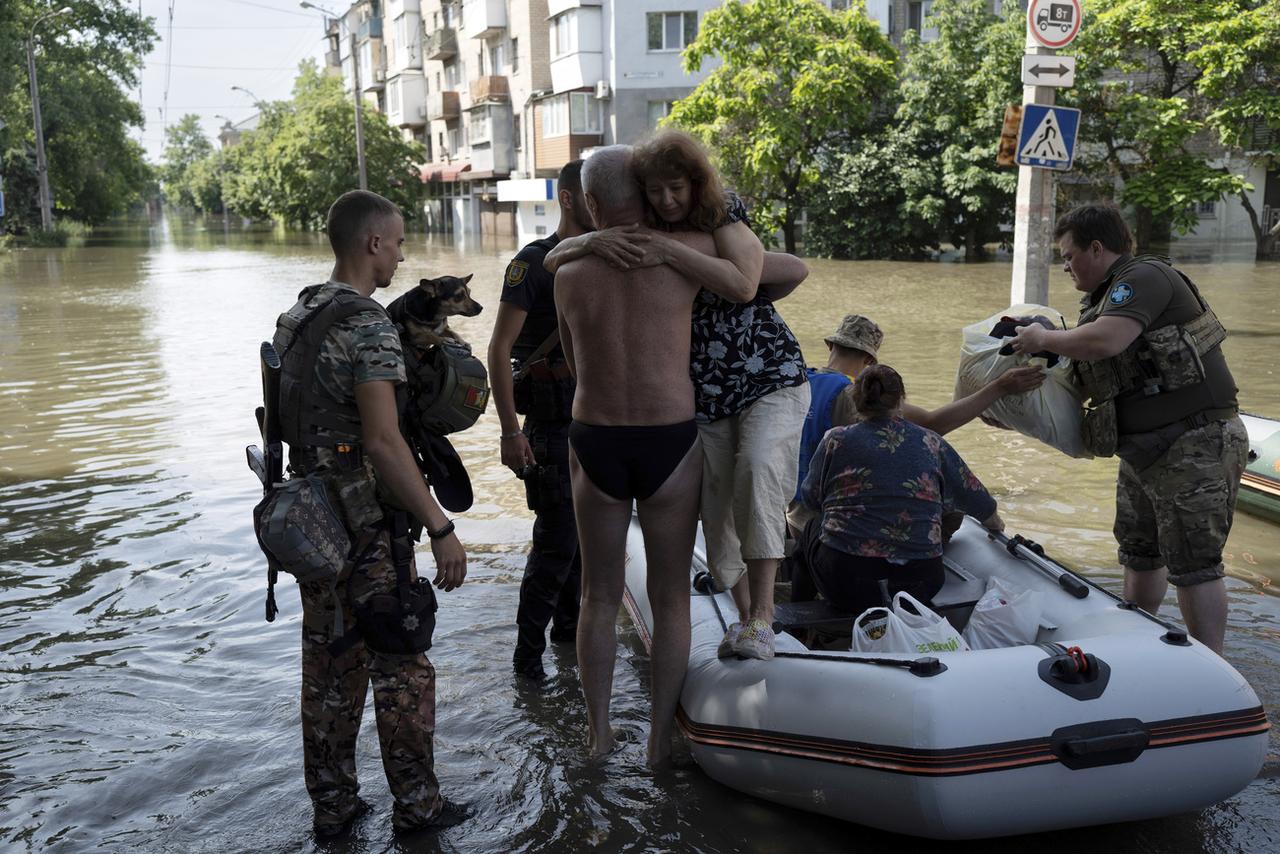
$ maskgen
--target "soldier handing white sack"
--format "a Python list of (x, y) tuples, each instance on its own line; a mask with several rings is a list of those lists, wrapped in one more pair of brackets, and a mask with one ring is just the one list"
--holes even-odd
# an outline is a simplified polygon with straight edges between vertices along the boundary
[(1047, 358), (1041, 355), (1001, 354), (1010, 339), (990, 335), (1004, 318), (1044, 318), (1055, 328), (1065, 328), (1063, 315), (1050, 307), (1035, 305), (1016, 305), (975, 324), (965, 327), (955, 390), (956, 399), (968, 396), (1011, 368), (1026, 365), (1040, 366), (1046, 370), (1046, 380), (1041, 386), (1025, 393), (1001, 397), (984, 411), (983, 416), (1040, 441), (1076, 458), (1092, 458), (1093, 454), (1086, 448), (1081, 435), (1083, 404), (1080, 390), (1073, 381), (1072, 360), (1059, 357)]

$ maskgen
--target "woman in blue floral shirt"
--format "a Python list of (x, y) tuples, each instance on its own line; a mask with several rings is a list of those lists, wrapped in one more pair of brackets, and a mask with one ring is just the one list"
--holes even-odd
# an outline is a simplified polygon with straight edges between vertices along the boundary
[(838, 608), (856, 613), (883, 603), (880, 581), (887, 581), (890, 596), (903, 589), (927, 605), (944, 582), (942, 513), (957, 510), (981, 520), (990, 530), (1004, 529), (992, 497), (951, 446), (937, 434), (905, 420), (901, 414), (905, 392), (900, 375), (887, 365), (876, 365), (862, 371), (854, 385), (854, 402), (861, 421), (828, 431), (817, 447), (801, 490), (805, 505), (821, 514), (810, 523), (802, 538), (801, 549), (818, 590)]

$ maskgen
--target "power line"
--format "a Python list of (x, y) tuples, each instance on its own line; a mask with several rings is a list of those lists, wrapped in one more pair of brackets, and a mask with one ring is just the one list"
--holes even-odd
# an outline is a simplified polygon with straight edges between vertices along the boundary
[(173, 27), (170, 29), (183, 30), (251, 30), (255, 31), (262, 30), (309, 30), (316, 28), (312, 26), (296, 25), (280, 26), (236, 26), (214, 25), (182, 25)]
[(251, 2), (251, 0), (223, 0), (225, 2), (265, 9), (283, 14), (297, 15), (314, 19), (314, 15), (310, 13), (283, 9), (261, 3)]
[(176, 68), (192, 70), (235, 71), (287, 71), (296, 70), (296, 67), (284, 66), (217, 66), (178, 64), (166, 62), (166, 68)]

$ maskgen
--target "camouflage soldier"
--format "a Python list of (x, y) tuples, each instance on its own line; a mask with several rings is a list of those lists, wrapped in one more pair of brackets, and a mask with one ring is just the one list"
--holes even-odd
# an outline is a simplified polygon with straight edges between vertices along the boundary
[(1079, 326), (1069, 331), (1053, 331), (1036, 324), (1018, 329), (1014, 350), (1029, 353), (1047, 350), (1072, 358), (1089, 406), (1084, 419), (1084, 441), (1097, 456), (1120, 456), (1115, 531), (1125, 575), (1125, 596), (1153, 614), (1159, 607), (1170, 582), (1176, 586), (1179, 605), (1191, 635), (1221, 655), (1227, 612), (1222, 553), (1231, 526), (1239, 479), (1247, 461), (1248, 438), (1237, 412), (1236, 387), (1220, 346), (1227, 334), (1192, 281), (1162, 258), (1132, 255), (1132, 235), (1114, 205), (1079, 206), (1059, 219), (1055, 232), (1066, 270), (1085, 297)]
[[(569, 478), (568, 437), (574, 386), (558, 342), (553, 275), (542, 265), (547, 253), (561, 241), (593, 231), (581, 190), (581, 160), (564, 165), (558, 181), (559, 222), (556, 233), (526, 245), (509, 264), (488, 355), (492, 392), (501, 425), (501, 460), (524, 480), (528, 505), (535, 514), (531, 545), (521, 586), (517, 618), (518, 633), (513, 658), (515, 673), (540, 681), (546, 677), (541, 661), (549, 622), (552, 641), (574, 643), (578, 616), (581, 566)], [(520, 379), (513, 380), (511, 361), (514, 355)], [(525, 414), (523, 428), (517, 417)]]
[(399, 430), (396, 387), (406, 379), (398, 332), (379, 305), (368, 299), (375, 289), (388, 287), (402, 257), (403, 221), (396, 206), (376, 194), (355, 190), (340, 197), (328, 212), (328, 236), (337, 259), (329, 282), (305, 289), (296, 305), (280, 317), (274, 344), (280, 354), (308, 340), (303, 329), (329, 306), (349, 306), (305, 347), (318, 347), (311, 377), (290, 377), (292, 358), (284, 357), (282, 390), (291, 382), (302, 389), (299, 404), (290, 412), (289, 395), (282, 391), (282, 413), (292, 475), (319, 474), (353, 542), (351, 559), (335, 589), (323, 581), (300, 584), (303, 609), (301, 710), (304, 741), (305, 781), (314, 805), (314, 826), (318, 837), (342, 833), (364, 808), (357, 796), (355, 745), (370, 680), (385, 772), (395, 800), (393, 823), (400, 830), (454, 825), (467, 816), (465, 807), (442, 799), (434, 772), (432, 746), (435, 718), (435, 672), (425, 653), (399, 654), (374, 650), (395, 648), (395, 631), (365, 618), (373, 601), (397, 590), (396, 554), (421, 588), (412, 567), (412, 546), (403, 527), (393, 533), (394, 506), (411, 513), (426, 527), (437, 569), (434, 585), (448, 592), (464, 581), (467, 559), (450, 523), (428, 489)]

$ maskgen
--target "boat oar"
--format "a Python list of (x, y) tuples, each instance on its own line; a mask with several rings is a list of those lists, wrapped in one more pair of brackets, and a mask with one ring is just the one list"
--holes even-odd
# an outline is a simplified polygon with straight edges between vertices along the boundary
[(1083, 599), (1089, 595), (1089, 585), (1073, 573), (1045, 557), (1043, 548), (1038, 544), (1020, 535), (1016, 535), (1011, 538), (999, 532), (989, 532), (989, 537), (1003, 545), (1010, 554), (1023, 559), (1056, 581), (1061, 588), (1077, 599)]

